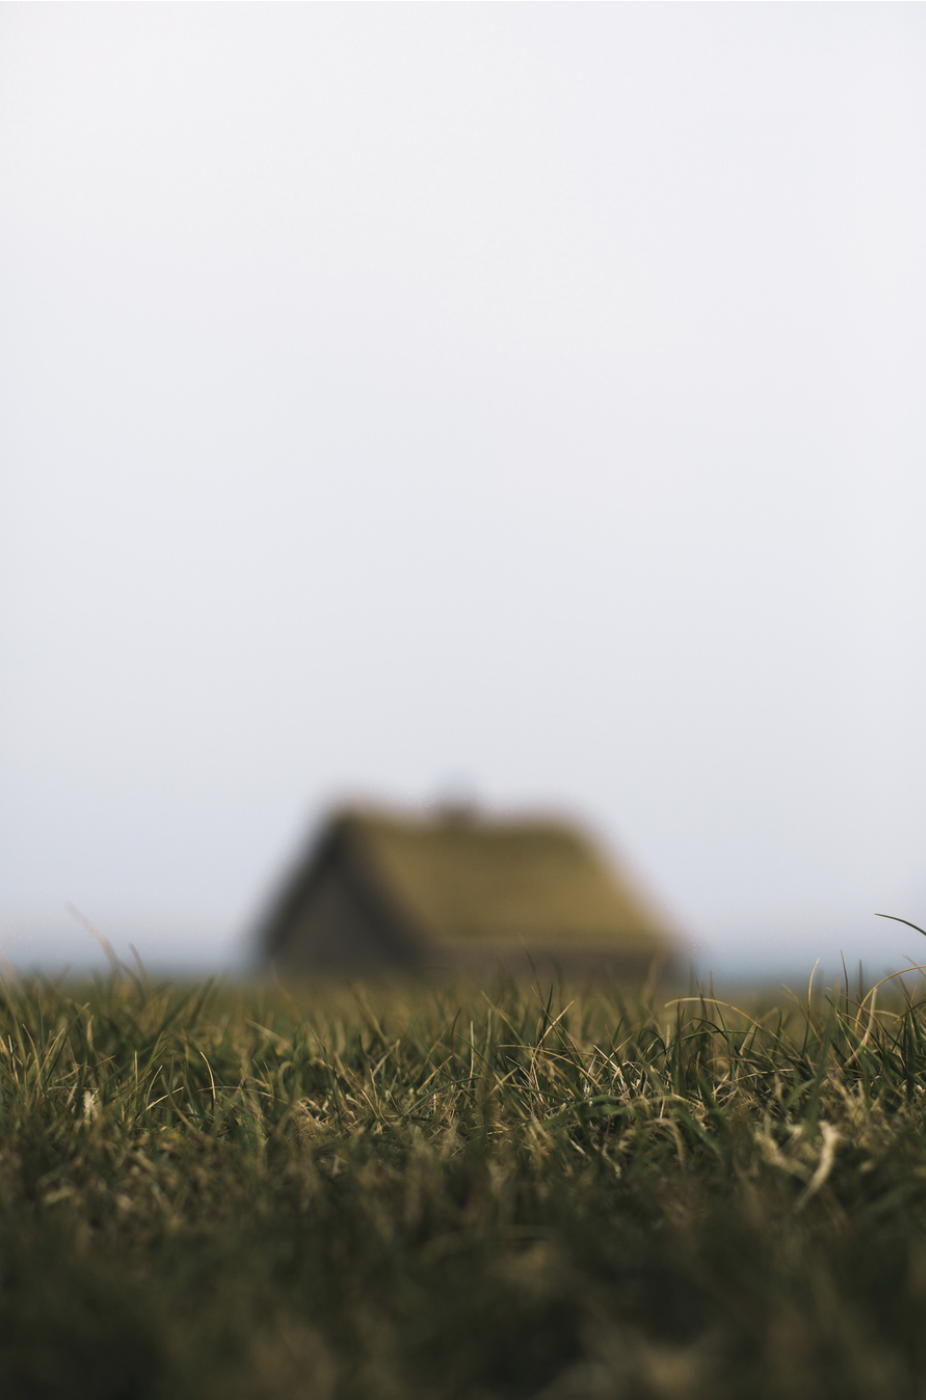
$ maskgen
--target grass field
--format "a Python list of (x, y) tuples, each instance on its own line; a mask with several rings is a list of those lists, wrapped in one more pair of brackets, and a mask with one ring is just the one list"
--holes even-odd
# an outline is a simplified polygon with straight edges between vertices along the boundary
[(159, 987), (122, 969), (95, 984), (7, 983), (0, 994), (0, 1387), (3, 1397), (95, 1397), (99, 1400), (370, 1398), (608, 1400), (612, 1397), (917, 1397), (926, 1395), (926, 1005), (917, 973), (880, 987), (766, 998), (737, 1011), (706, 994), (673, 1001), (563, 988), (425, 989), (290, 996), (280, 988)]

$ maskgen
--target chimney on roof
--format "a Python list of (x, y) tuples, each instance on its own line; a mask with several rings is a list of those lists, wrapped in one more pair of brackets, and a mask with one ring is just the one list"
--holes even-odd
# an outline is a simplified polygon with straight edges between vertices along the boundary
[(446, 823), (474, 822), (479, 814), (479, 805), (471, 786), (462, 782), (455, 782), (446, 785), (434, 804), (435, 815), (439, 821)]

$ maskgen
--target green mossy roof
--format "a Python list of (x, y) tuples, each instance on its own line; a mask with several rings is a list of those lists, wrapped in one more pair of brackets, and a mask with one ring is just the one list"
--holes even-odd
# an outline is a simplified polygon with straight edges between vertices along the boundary
[(672, 929), (627, 875), (606, 862), (588, 838), (563, 821), (535, 819), (493, 820), (467, 815), (416, 818), (373, 811), (347, 811), (336, 819), (335, 827), (363, 860), (368, 873), (394, 906), (403, 912), (417, 929), (441, 943), (507, 941), (546, 946), (588, 945), (669, 952), (678, 944)]

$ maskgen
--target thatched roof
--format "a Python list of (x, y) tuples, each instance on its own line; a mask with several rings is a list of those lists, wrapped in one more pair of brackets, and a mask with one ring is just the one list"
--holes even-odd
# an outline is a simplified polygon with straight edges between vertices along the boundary
[[(333, 816), (308, 859), (286, 887), (265, 929), (264, 947), (277, 960), (310, 963), (308, 944), (329, 965), (337, 960), (337, 948), (318, 947), (326, 917), (333, 939), (356, 950), (357, 911), (382, 942), (384, 959), (412, 963), (431, 954), (486, 955), (517, 948), (568, 957), (570, 953), (623, 957), (641, 964), (671, 954), (677, 943), (667, 923), (626, 874), (604, 859), (588, 837), (563, 820), (533, 818), (502, 820), (466, 813), (414, 816), (367, 809), (350, 809)], [(344, 906), (349, 893), (352, 912), (348, 920)]]
[(417, 925), (441, 943), (497, 938), (548, 941), (611, 941), (618, 932), (659, 940), (663, 932), (655, 915), (625, 881), (618, 881), (589, 842), (563, 823), (533, 820), (505, 822), (454, 816), (442, 820), (398, 819), (378, 813), (346, 817), (354, 839), (362, 843), (372, 864)]

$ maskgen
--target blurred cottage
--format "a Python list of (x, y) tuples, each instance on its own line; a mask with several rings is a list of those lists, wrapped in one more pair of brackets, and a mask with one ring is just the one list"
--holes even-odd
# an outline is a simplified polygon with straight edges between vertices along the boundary
[(466, 811), (443, 811), (420, 817), (364, 808), (343, 810), (328, 821), (308, 855), (282, 888), (262, 931), (262, 953), (282, 972), (372, 974), (381, 972), (484, 973), (500, 965), (512, 973), (556, 970), (642, 978), (669, 965), (680, 946), (667, 923), (627, 874), (602, 857), (587, 835), (565, 821), (538, 818), (494, 819)]

